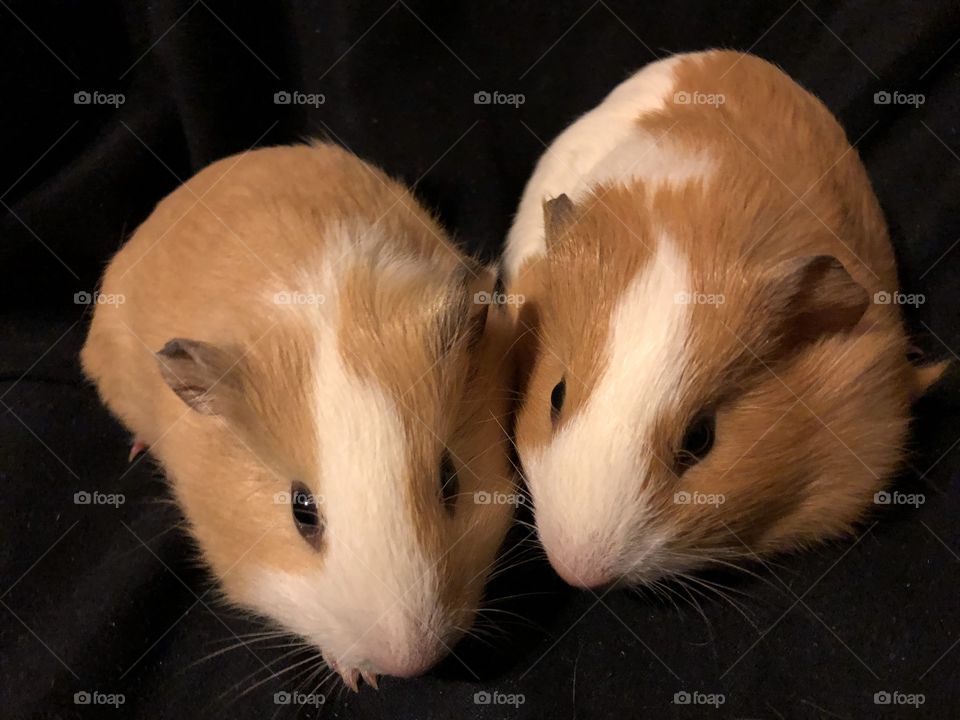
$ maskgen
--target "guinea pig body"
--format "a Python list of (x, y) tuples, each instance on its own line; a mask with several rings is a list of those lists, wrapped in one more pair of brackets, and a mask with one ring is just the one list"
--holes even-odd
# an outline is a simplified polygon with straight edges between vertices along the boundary
[(771, 64), (748, 54), (714, 51), (672, 57), (643, 68), (559, 136), (541, 158), (523, 196), (504, 254), (503, 273), (510, 292), (526, 297), (517, 319), (533, 338), (515, 440), (535, 507), (538, 531), (554, 568), (573, 585), (596, 586), (615, 581), (637, 583), (734, 559), (789, 549), (847, 532), (871, 509), (874, 497), (901, 462), (909, 423), (910, 400), (940, 373), (911, 367), (899, 309), (895, 260), (881, 212), (862, 165), (837, 122), (820, 102)]
[(504, 414), (502, 350), (509, 343), (497, 315), (471, 303), (474, 286), (493, 279), (460, 253), (403, 186), (336, 146), (320, 145), (260, 149), (215, 162), (164, 199), (108, 265), (101, 291), (125, 296), (122, 305), (97, 305), (81, 362), (107, 405), (163, 465), (203, 554), (231, 600), (264, 615), (320, 647), (326, 660), (355, 690), (359, 674), (375, 684), (377, 674), (412, 676), (432, 666), (471, 624), (490, 568), (511, 520), (510, 505), (475, 503), (474, 492), (510, 493), (514, 482), (498, 417)]

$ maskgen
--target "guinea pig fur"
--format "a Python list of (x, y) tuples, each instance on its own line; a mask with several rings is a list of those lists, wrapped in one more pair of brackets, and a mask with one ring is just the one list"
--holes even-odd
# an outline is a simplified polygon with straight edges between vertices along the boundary
[(510, 342), (507, 317), (473, 301), (475, 292), (492, 289), (493, 275), (459, 253), (437, 223), (399, 183), (336, 146), (320, 144), (254, 150), (213, 163), (163, 200), (108, 265), (101, 291), (125, 296), (124, 304), (96, 306), (81, 365), (112, 412), (162, 464), (202, 552), (230, 601), (266, 616), (319, 647), (327, 663), (355, 690), (360, 675), (374, 686), (378, 674), (408, 677), (424, 672), (448, 651), (474, 620), (488, 573), (511, 521), (511, 504), (475, 502), (475, 493), (511, 493), (515, 484), (501, 417), (509, 411), (502, 383), (511, 370), (502, 358)]
[(907, 360), (908, 344), (895, 298), (897, 280), (894, 256), (880, 208), (856, 152), (824, 105), (769, 62), (728, 50), (673, 56), (649, 65), (615, 88), (603, 102), (564, 131), (542, 156), (525, 190), (505, 251), (502, 269), (509, 292), (526, 300), (516, 317), (529, 342), (516, 441), (543, 545), (556, 571), (571, 584), (587, 587), (653, 581), (662, 576), (789, 549), (849, 532), (871, 509), (874, 496), (901, 464), (910, 418), (910, 401), (939, 376), (942, 366), (917, 370)]

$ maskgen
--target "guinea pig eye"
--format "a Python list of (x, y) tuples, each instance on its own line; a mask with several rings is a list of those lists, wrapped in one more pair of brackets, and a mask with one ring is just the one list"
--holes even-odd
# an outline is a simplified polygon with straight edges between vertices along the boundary
[(312, 544), (317, 544), (323, 532), (324, 524), (320, 515), (316, 498), (304, 484), (299, 482), (293, 482), (291, 489), (291, 503), (294, 522), (301, 535)]
[(445, 450), (441, 455), (440, 470), (440, 481), (441, 501), (451, 515), (454, 512), (456, 501), (460, 488), (459, 478), (455, 467), (449, 453)]
[(681, 471), (685, 470), (699, 462), (710, 452), (714, 443), (716, 424), (716, 417), (714, 412), (703, 411), (687, 427), (677, 455), (677, 465)]
[(554, 387), (551, 393), (551, 417), (554, 423), (558, 420), (565, 398), (565, 380), (563, 377)]

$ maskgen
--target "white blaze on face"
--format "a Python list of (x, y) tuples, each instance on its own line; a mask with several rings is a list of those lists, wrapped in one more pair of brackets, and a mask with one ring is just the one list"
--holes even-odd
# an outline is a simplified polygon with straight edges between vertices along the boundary
[[(323, 499), (318, 506), (325, 522), (324, 548), (316, 553), (316, 567), (299, 573), (263, 567), (258, 582), (251, 584), (249, 602), (262, 612), (316, 643), (328, 656), (344, 666), (363, 667), (386, 675), (422, 671), (420, 664), (434, 660), (438, 632), (442, 632), (438, 595), (440, 581), (435, 563), (425, 556), (415, 531), (404, 426), (392, 396), (372, 380), (360, 379), (345, 362), (336, 335), (337, 292), (327, 273), (321, 272), (316, 284), (323, 285), (326, 301), (322, 309), (312, 308), (316, 321), (317, 362), (313, 386), (317, 445), (321, 468), (318, 477), (298, 478)], [(294, 523), (288, 507), (280, 522)]]
[[(648, 537), (641, 536), (650, 516), (648, 475), (652, 465), (659, 462), (647, 449), (650, 428), (655, 418), (674, 403), (679, 390), (682, 369), (689, 360), (685, 344), (690, 330), (690, 306), (683, 301), (691, 289), (688, 264), (668, 237), (661, 236), (653, 257), (626, 288), (611, 316), (605, 366), (588, 399), (561, 428), (547, 447), (523, 459), (534, 502), (538, 529), (551, 560), (567, 566), (567, 579), (580, 578), (584, 584), (617, 571), (639, 556), (652, 551), (663, 540), (655, 527), (647, 527)], [(578, 383), (577, 377), (567, 376), (566, 383)]]

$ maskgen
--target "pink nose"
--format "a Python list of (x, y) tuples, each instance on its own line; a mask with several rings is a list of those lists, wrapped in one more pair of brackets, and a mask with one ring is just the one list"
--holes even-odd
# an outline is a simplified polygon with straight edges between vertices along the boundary
[(436, 665), (442, 655), (440, 651), (406, 654), (402, 657), (389, 654), (378, 655), (370, 658), (370, 663), (379, 674), (402, 678), (412, 678), (424, 674)]
[(605, 567), (597, 556), (589, 553), (551, 553), (548, 549), (547, 554), (550, 563), (559, 576), (570, 585), (582, 588), (597, 588), (609, 584), (613, 579), (613, 573)]
[(375, 665), (381, 674), (387, 675), (400, 678), (411, 678), (416, 677), (425, 673), (435, 664), (435, 660), (427, 663), (409, 662), (389, 662), (377, 662)]

